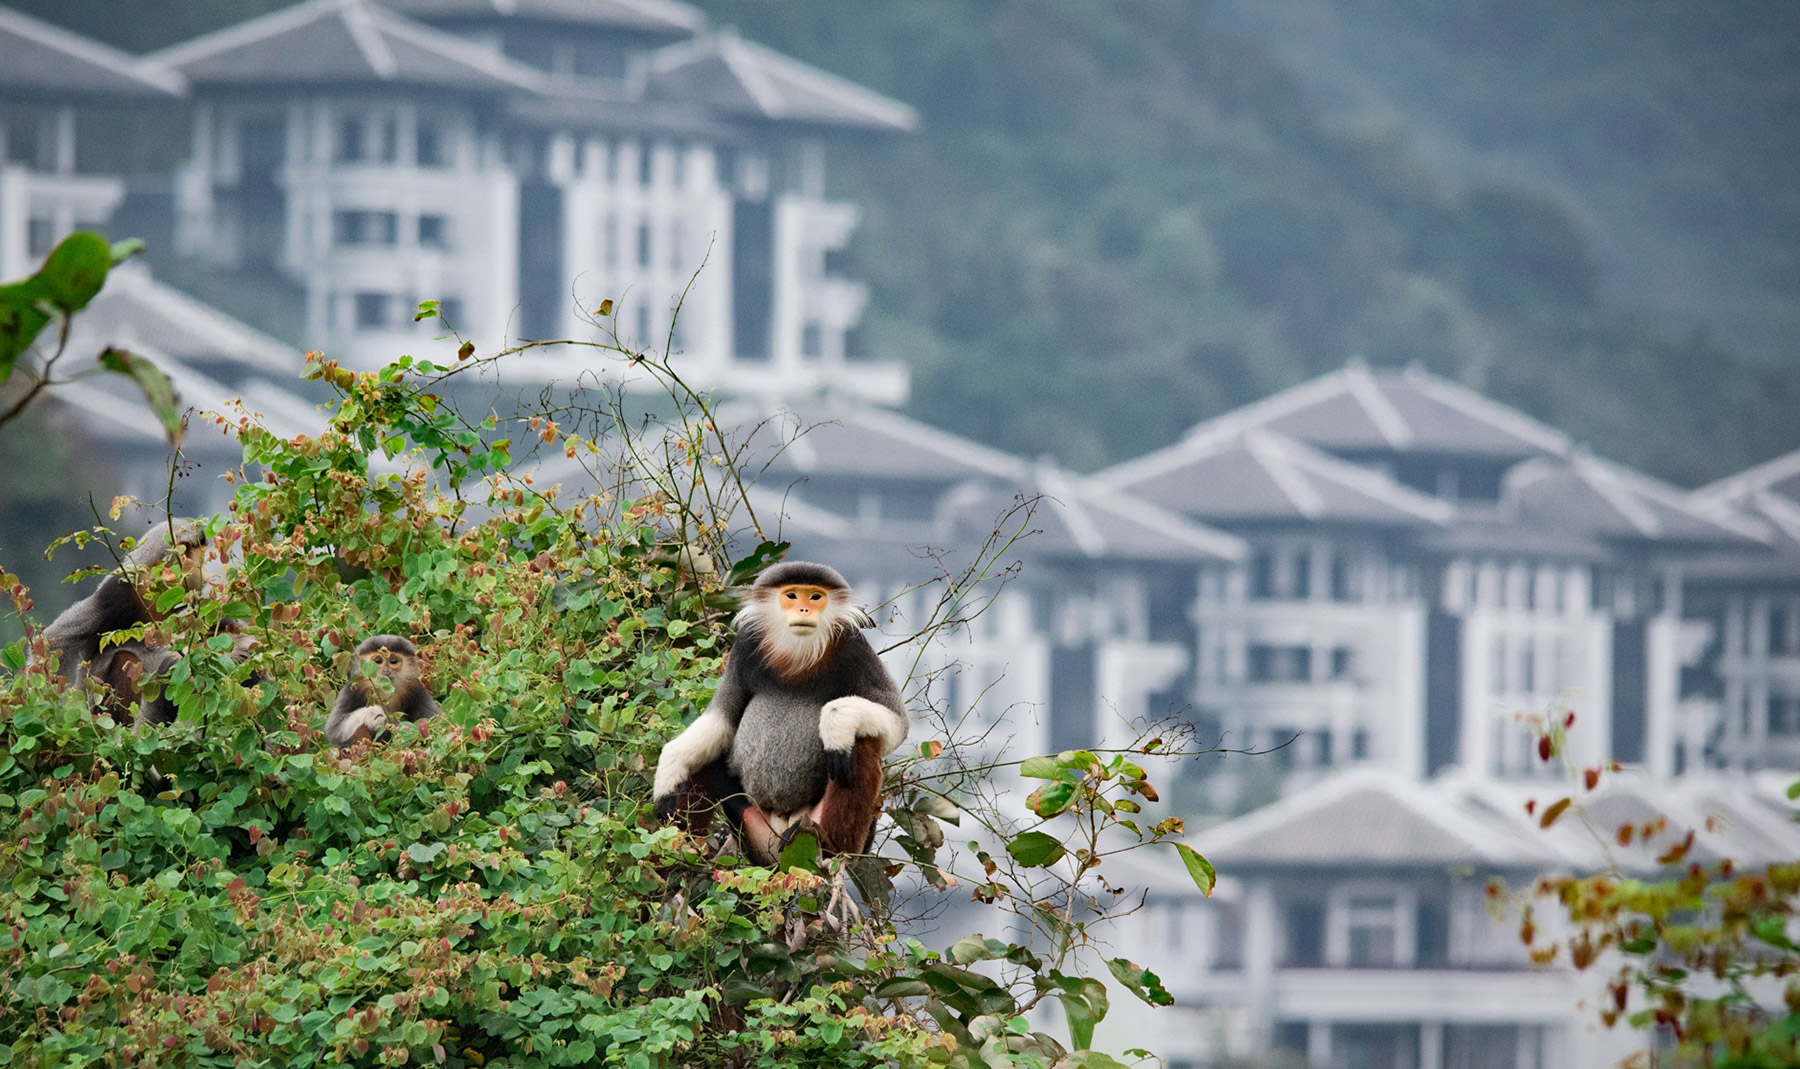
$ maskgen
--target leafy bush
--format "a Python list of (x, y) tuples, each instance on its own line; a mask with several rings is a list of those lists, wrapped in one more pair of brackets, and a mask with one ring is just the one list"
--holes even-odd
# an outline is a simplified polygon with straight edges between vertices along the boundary
[[(167, 619), (137, 630), (186, 654), (161, 685), (182, 711), (175, 725), (141, 729), (97, 715), (47, 673), (41, 637), (6, 646), (0, 750), (0, 1062), (42, 1065), (414, 1064), (473, 1065), (1117, 1065), (1033, 1031), (1025, 1013), (1045, 1000), (1062, 1005), (1081, 1048), (1107, 1006), (1104, 984), (1060, 971), (1094, 911), (1080, 880), (1098, 861), (1097, 835), (1153, 796), (1140, 766), (1083, 752), (1040, 761), (1030, 774), (1052, 781), (1056, 802), (999, 856), (1042, 874), (1064, 865), (1061, 901), (1024, 900), (1060, 941), (1047, 961), (1029, 948), (974, 936), (940, 954), (897, 934), (886, 906), (903, 871), (945, 888), (942, 820), (960, 819), (936, 739), (892, 769), (894, 840), (903, 859), (785, 857), (782, 872), (755, 867), (648, 817), (649, 773), (661, 745), (701, 706), (721, 666), (727, 603), (718, 574), (693, 568), (695, 544), (716, 550), (722, 522), (689, 516), (700, 479), (661, 490), (652, 465), (616, 492), (567, 501), (502, 475), (513, 454), (508, 427), (585, 458), (602, 452), (541, 416), (470, 421), (443, 400), (444, 383), (478, 361), (465, 345), (453, 369), (405, 358), (375, 375), (314, 363), (341, 397), (322, 436), (284, 440), (240, 417), (247, 470), (226, 516), (213, 518), (209, 585), (192, 597), (177, 582), (153, 595)], [(384, 631), (416, 636), (444, 716), (340, 757), (318, 731), (361, 637)], [(660, 446), (701, 471), (705, 405), (671, 377), (675, 393), (701, 408)], [(1155, 976), (1119, 960), (1112, 973), (1143, 998), (1167, 1002)], [(223, 622), (239, 620), (260, 644), (247, 664), (232, 661)], [(724, 578), (741, 581), (783, 550), (765, 542)], [(1088, 844), (1056, 857), (1045, 841), (1050, 820)], [(986, 897), (1010, 897), (984, 852)], [(1179, 821), (1138, 832), (1134, 843), (1173, 835)], [(3, 581), (23, 615), (28, 593), (10, 576)], [(969, 967), (987, 960), (1003, 980)]]

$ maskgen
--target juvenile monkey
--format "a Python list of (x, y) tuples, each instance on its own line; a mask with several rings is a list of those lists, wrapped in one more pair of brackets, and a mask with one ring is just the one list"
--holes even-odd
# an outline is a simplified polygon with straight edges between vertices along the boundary
[(101, 655), (101, 639), (105, 634), (161, 618), (146, 598), (155, 569), (172, 559), (178, 564), (184, 585), (192, 592), (201, 584), (201, 562), (206, 539), (203, 527), (198, 520), (184, 519), (152, 527), (116, 571), (106, 576), (92, 594), (67, 608), (42, 633), (57, 659), (56, 671), (79, 686), (88, 676), (91, 666)]
[(703, 832), (714, 804), (724, 811), (748, 856), (761, 864), (773, 864), (796, 829), (812, 830), (826, 854), (866, 850), (879, 812), (882, 781), (881, 757), (904, 742), (909, 724), (899, 689), (859, 629), (873, 624), (842, 575), (824, 565), (792, 561), (769, 568), (746, 593), (746, 603), (737, 616), (738, 635), (712, 700), (697, 720), (662, 748), (655, 773), (653, 799), (658, 818), (674, 818)]
[(357, 742), (385, 736), (389, 714), (402, 716), (409, 721), (418, 722), (437, 716), (441, 711), (422, 681), (417, 651), (412, 642), (398, 635), (379, 635), (364, 639), (356, 649), (356, 656), (377, 666), (377, 674), (369, 678), (356, 671), (342, 689), (327, 720), (324, 733), (333, 747), (346, 748)]

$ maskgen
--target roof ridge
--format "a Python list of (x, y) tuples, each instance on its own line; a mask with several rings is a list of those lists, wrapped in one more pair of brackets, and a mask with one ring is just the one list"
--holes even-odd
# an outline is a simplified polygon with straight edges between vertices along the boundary
[(825, 96), (836, 98), (850, 97), (861, 109), (884, 115), (885, 121), (904, 129), (915, 129), (919, 121), (916, 109), (864, 85), (754, 41), (734, 35), (732, 39), (736, 47), (745, 51), (752, 60), (772, 65), (782, 74)]
[(1722, 499), (1759, 490), (1766, 490), (1771, 483), (1800, 473), (1800, 448), (1762, 462), (1735, 474), (1720, 479), (1691, 491), (1691, 496), (1710, 499)]
[(764, 72), (756, 69), (748, 57), (742, 56), (738, 51), (744, 44), (743, 40), (734, 33), (721, 32), (713, 36), (713, 45), (715, 52), (731, 71), (759, 108), (772, 117), (777, 118), (783, 117), (783, 107), (779, 92), (768, 80)]
[(1385, 395), (1367, 365), (1358, 361), (1345, 368), (1345, 379), (1350, 395), (1365, 412), (1385, 440), (1397, 450), (1414, 444), (1416, 437), (1402, 414)]
[(1042, 464), (1032, 475), (1040, 490), (1049, 491), (1039, 496), (1058, 506), (1072, 536), (1083, 553), (1091, 557), (1103, 556), (1107, 549), (1107, 540), (1083, 509), (1077, 491), (1057, 468)]
[(1191, 427), (1174, 443), (1106, 468), (1096, 477), (1118, 489), (1129, 489), (1129, 484), (1144, 481), (1179, 469), (1191, 461), (1213, 455), (1219, 446), (1294, 409), (1331, 395), (1339, 387), (1342, 370), (1308, 380), (1203, 421)]
[(49, 47), (144, 84), (148, 87), (177, 95), (185, 92), (185, 79), (176, 71), (160, 63), (148, 62), (146, 57), (138, 56), (12, 8), (0, 5), (0, 26)]
[(1600, 465), (1593, 463), (1594, 458), (1582, 456), (1572, 466), (1573, 473), (1594, 490), (1630, 524), (1646, 537), (1657, 538), (1662, 534), (1663, 526), (1654, 514), (1631, 496), (1628, 488), (1617, 485)]
[(1239, 559), (1247, 555), (1247, 544), (1240, 538), (1169, 509), (1136, 494), (1108, 486), (1089, 477), (1071, 476), (1070, 480), (1092, 505), (1170, 537), (1187, 540), (1193, 546), (1220, 557)]
[(902, 414), (870, 406), (855, 406), (839, 414), (866, 421), (877, 427), (900, 436), (910, 436), (928, 443), (942, 452), (999, 477), (1019, 479), (1028, 471), (1027, 462), (1021, 458), (976, 441)]
[(175, 67), (228, 50), (269, 38), (316, 20), (342, 4), (345, 0), (304, 0), (300, 3), (215, 30), (151, 53), (146, 57)]
[(1415, 365), (1408, 365), (1401, 373), (1405, 380), (1430, 397), (1469, 416), (1482, 420), (1554, 454), (1565, 455), (1571, 450), (1572, 442), (1568, 435), (1552, 426), (1489, 398), (1462, 384), (1434, 375)]
[(1294, 463), (1306, 465), (1367, 496), (1440, 525), (1454, 518), (1455, 509), (1449, 504), (1414, 491), (1383, 474), (1341, 458), (1307, 443), (1273, 431), (1256, 432), (1280, 441)]
[(355, 44), (376, 75), (384, 81), (391, 80), (398, 71), (398, 61), (382, 34), (370, 10), (362, 5), (361, 0), (341, 0), (339, 15)]
[(1243, 440), (1245, 448), (1297, 510), (1308, 519), (1317, 519), (1325, 510), (1325, 500), (1297, 468), (1292, 458), (1283, 452), (1278, 436), (1266, 430), (1254, 430), (1244, 433)]

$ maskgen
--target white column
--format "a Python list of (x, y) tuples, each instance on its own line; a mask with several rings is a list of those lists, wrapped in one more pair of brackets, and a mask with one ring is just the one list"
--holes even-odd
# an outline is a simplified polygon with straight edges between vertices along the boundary
[(1331, 1026), (1329, 1022), (1314, 1020), (1307, 1023), (1307, 1048), (1306, 1055), (1309, 1066), (1321, 1069), (1330, 1065), (1332, 1045), (1331, 1040)]
[(1422, 1022), (1420, 1029), (1419, 1069), (1443, 1069), (1444, 1025), (1436, 1021)]

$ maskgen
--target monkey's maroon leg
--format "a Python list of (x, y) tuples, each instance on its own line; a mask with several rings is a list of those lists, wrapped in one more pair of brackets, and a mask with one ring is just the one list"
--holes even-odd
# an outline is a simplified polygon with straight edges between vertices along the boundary
[(883, 779), (881, 740), (873, 735), (856, 738), (853, 754), (854, 776), (850, 783), (828, 780), (824, 796), (813, 809), (812, 820), (817, 827), (821, 850), (826, 854), (865, 852), (871, 842), (874, 825), (879, 814)]

